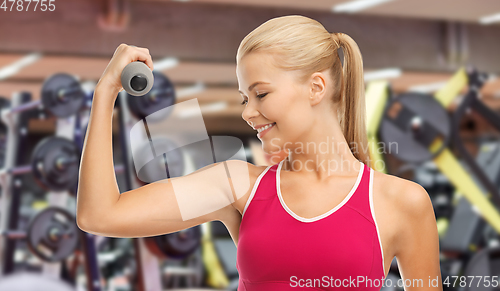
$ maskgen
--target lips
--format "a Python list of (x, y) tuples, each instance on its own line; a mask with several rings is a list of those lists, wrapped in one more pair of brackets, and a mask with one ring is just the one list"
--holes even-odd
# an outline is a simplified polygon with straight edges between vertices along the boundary
[(270, 123), (272, 124), (268, 124), (262, 127), (260, 127), (259, 126), (257, 135), (259, 138), (261, 137), (269, 131), (274, 127), (276, 123)]
[(274, 125), (276, 123), (271, 123), (267, 124), (263, 126), (259, 127), (256, 129), (258, 132), (262, 132), (264, 130)]

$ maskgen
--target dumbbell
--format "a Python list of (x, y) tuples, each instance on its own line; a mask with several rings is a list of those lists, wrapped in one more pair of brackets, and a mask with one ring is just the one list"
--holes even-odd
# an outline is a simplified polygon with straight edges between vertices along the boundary
[[(77, 182), (79, 168), (80, 152), (74, 142), (65, 138), (57, 137), (47, 137), (38, 143), (32, 153), (30, 165), (19, 166), (13, 168), (0, 170), (0, 176), (5, 175), (20, 175), (29, 173), (33, 173), (36, 181), (44, 189), (56, 191), (69, 190), (73, 190)], [(115, 166), (115, 173), (123, 172), (123, 166)]]
[(12, 240), (19, 239), (26, 239), (30, 250), (38, 257), (43, 260), (49, 262), (57, 262), (66, 258), (76, 250), (79, 238), (78, 228), (74, 216), (64, 209), (57, 207), (48, 207), (36, 215), (29, 225), (27, 231), (15, 230), (6, 230), (0, 231), (0, 235)]
[[(153, 73), (146, 64), (140, 61), (136, 61), (128, 64), (122, 72), (121, 77), (122, 86), (129, 96), (127, 99), (128, 106), (136, 118), (143, 119), (149, 116), (148, 121), (155, 120), (160, 120), (166, 117), (170, 112), (170, 110), (162, 110), (174, 104), (176, 99), (174, 87), (171, 81), (163, 74), (155, 71)], [(157, 115), (151, 115), (161, 110), (161, 114)]]
[(150, 68), (143, 62), (139, 61), (135, 61), (128, 64), (123, 70), (121, 76), (121, 81), (123, 89), (129, 94), (133, 96), (142, 96), (148, 93), (152, 88), (154, 83), (154, 79), (153, 74)]
[(10, 115), (27, 111), (37, 108), (42, 107), (56, 117), (65, 118), (74, 114), (80, 110), (85, 99), (85, 94), (76, 78), (68, 74), (62, 73), (61, 73), (50, 76), (44, 83), (41, 92), (41, 96), (40, 100), (36, 100), (13, 108), (8, 108), (2, 109), (2, 115)]

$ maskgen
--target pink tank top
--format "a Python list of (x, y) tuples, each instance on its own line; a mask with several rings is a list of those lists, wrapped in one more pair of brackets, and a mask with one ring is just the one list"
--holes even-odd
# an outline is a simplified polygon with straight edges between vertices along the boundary
[(363, 163), (354, 186), (342, 202), (330, 211), (313, 218), (304, 218), (297, 215), (287, 207), (280, 193), (280, 172), (283, 161), (265, 169), (257, 179), (244, 209), (239, 231), (239, 240), (237, 250), (237, 267), (239, 274), (239, 282), (238, 291), (272, 291), (305, 289), (318, 290), (332, 290), (336, 289), (372, 291), (381, 289), (385, 276), (382, 247), (374, 212), (372, 190), (373, 170)]

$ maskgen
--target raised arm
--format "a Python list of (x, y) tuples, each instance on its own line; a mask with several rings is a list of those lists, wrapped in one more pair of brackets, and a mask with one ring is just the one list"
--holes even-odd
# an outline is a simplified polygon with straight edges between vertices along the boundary
[[(242, 171), (235, 173), (236, 179), (227, 178), (225, 168), (242, 169), (252, 165), (242, 161), (232, 160), (204, 167), (186, 176), (163, 180), (118, 195), (117, 200), (106, 208), (102, 205), (92, 209), (85, 209), (82, 203), (78, 201), (78, 206), (85, 215), (78, 214), (78, 223), (80, 228), (90, 233), (112, 237), (138, 237), (151, 236), (174, 232), (210, 221), (219, 220), (228, 223), (238, 222), (241, 217), (238, 211), (233, 205), (243, 196), (247, 197), (249, 187), (248, 184), (245, 191), (234, 189), (245, 185)], [(99, 204), (102, 198), (108, 197), (113, 193), (97, 192), (95, 204)], [(237, 179), (240, 185), (235, 185)], [(82, 192), (84, 196), (88, 193)]]
[(185, 229), (212, 220), (222, 220), (238, 219), (239, 214), (233, 204), (248, 193), (250, 180), (248, 168), (252, 165), (242, 161), (229, 161), (207, 166), (186, 176), (160, 181), (120, 194), (114, 171), (112, 153), (112, 116), (114, 103), (117, 95), (122, 89), (120, 81), (121, 72), (126, 65), (137, 60), (144, 62), (153, 70), (152, 59), (147, 49), (128, 46), (123, 44), (118, 47), (95, 89), (92, 107), (81, 159), (77, 203), (77, 223), (82, 230), (99, 235), (118, 237), (135, 237), (159, 235)]

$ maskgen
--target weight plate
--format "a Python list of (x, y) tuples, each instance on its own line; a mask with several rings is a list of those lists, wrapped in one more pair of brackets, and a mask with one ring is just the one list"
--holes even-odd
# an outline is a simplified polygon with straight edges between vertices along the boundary
[[(176, 99), (174, 87), (172, 83), (165, 75), (155, 71), (153, 71), (154, 81), (153, 87), (146, 95), (140, 96), (133, 96), (127, 93), (127, 103), (129, 108), (133, 115), (140, 119), (148, 117), (148, 121), (158, 121), (167, 117), (171, 111), (171, 108), (169, 109), (162, 110), (174, 104)], [(162, 109), (160, 114), (152, 114)]]
[(78, 178), (80, 152), (74, 142), (64, 138), (58, 137), (48, 137), (39, 142), (33, 151), (31, 161), (33, 174), (36, 180), (44, 189), (56, 191), (73, 190), (76, 186)]
[(151, 252), (157, 256), (164, 258), (182, 259), (192, 254), (200, 246), (202, 234), (200, 226), (195, 226), (190, 228), (169, 234), (146, 238), (146, 245)]
[(57, 117), (64, 118), (68, 117), (76, 113), (81, 109), (85, 99), (85, 94), (78, 81), (71, 75), (63, 73), (59, 73), (51, 76), (43, 84), (41, 95), (42, 103), (45, 109)]
[(144, 165), (137, 173), (137, 178), (143, 183), (151, 183), (165, 179), (182, 176), (184, 172), (184, 163), (183, 151), (177, 146), (175, 142), (165, 137), (157, 137), (152, 139), (152, 142), (148, 140), (143, 144), (139, 148), (134, 154), (136, 156), (133, 158), (138, 160), (139, 155), (143, 156), (145, 152), (150, 151), (154, 148), (155, 158)]
[[(384, 153), (393, 154), (402, 161), (411, 162), (422, 162), (431, 159), (437, 155), (447, 146), (450, 139), (450, 120), (446, 111), (438, 101), (431, 95), (412, 92), (402, 94), (398, 97), (391, 100), (386, 108), (381, 124), (380, 131), (381, 139), (384, 144)], [(437, 138), (441, 139), (441, 145), (431, 150), (431, 146)]]
[(28, 229), (27, 236), (28, 245), (31, 251), (42, 260), (49, 262), (57, 262), (66, 258), (74, 252), (78, 244), (78, 230), (75, 219), (69, 212), (61, 208), (54, 207), (50, 207), (37, 214), (30, 224)]

